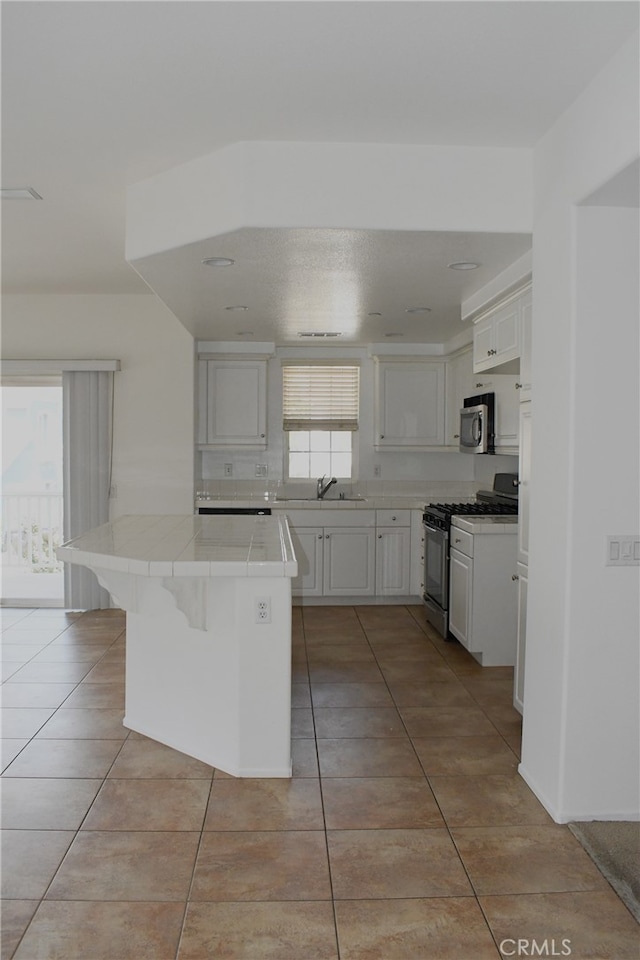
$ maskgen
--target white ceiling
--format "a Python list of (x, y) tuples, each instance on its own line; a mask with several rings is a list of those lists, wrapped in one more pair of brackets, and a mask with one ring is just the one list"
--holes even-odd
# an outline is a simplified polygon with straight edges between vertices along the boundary
[[(124, 259), (126, 186), (237, 141), (272, 140), (531, 147), (638, 26), (638, 2), (532, 0), (376, 2), (238, 1), (226, 2), (11, 2), (2, 2), (2, 187), (34, 187), (42, 201), (4, 200), (2, 206), (2, 284), (7, 293), (149, 293), (148, 287)], [(408, 234), (381, 232), (246, 230), (225, 238), (252, 261), (253, 269), (218, 271), (219, 301), (212, 311), (206, 280), (191, 294), (198, 338), (231, 340), (252, 329), (258, 340), (295, 341), (302, 324), (327, 330), (348, 328), (350, 342), (380, 341), (390, 330), (416, 342), (438, 341), (460, 330), (459, 302), (528, 249), (530, 239), (521, 235)], [(430, 259), (448, 260), (477, 258), (484, 266), (472, 275), (439, 270), (437, 279), (423, 272)], [(224, 306), (252, 302), (252, 315), (224, 312)], [(164, 299), (178, 313), (183, 281)], [(405, 309), (430, 306), (431, 315), (406, 315)], [(170, 269), (183, 268), (177, 255)]]

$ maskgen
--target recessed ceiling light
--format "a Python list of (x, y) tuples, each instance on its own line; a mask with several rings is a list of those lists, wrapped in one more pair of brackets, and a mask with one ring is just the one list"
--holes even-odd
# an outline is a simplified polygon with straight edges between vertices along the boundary
[(248, 307), (244, 305), (229, 305), (231, 306), (226, 306), (225, 309), (229, 311), (247, 311)]
[(470, 261), (461, 261), (448, 264), (448, 268), (456, 270), (472, 270), (477, 268), (481, 265), (479, 263)]
[(301, 332), (297, 334), (299, 337), (308, 338), (325, 338), (338, 337), (343, 334), (340, 332)]
[(23, 188), (1, 188), (1, 193), (2, 199), (34, 199), (39, 200), (43, 199), (32, 187), (25, 187)]
[(367, 315), (371, 317), (382, 317), (382, 313), (378, 312), (369, 312)]
[(414, 308), (408, 308), (405, 312), (409, 314), (416, 314), (427, 313), (431, 312), (431, 308), (425, 307), (416, 307)]
[(236, 262), (232, 259), (223, 257), (210, 257), (204, 259), (201, 261), (203, 265), (218, 267), (224, 267), (232, 265)]

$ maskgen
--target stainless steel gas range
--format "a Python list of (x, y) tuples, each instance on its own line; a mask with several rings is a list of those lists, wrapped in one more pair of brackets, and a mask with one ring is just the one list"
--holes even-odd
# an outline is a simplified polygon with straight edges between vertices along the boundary
[(425, 536), (424, 563), (424, 599), (426, 618), (443, 637), (449, 637), (449, 546), (451, 521), (454, 516), (483, 515), (513, 515), (518, 513), (518, 475), (510, 473), (496, 473), (492, 491), (479, 491), (475, 501), (464, 503), (442, 503), (426, 505), (423, 517), (423, 524)]

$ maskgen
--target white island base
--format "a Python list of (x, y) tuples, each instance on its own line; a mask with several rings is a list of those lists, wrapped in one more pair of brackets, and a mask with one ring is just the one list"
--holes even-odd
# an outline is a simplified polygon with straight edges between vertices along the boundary
[[(291, 578), (297, 570), (285, 518), (262, 517), (162, 518), (127, 517), (95, 529), (58, 549), (61, 559), (89, 566), (127, 614), (125, 726), (238, 777), (291, 777)], [(186, 521), (167, 536), (166, 521)], [(266, 616), (258, 617), (260, 600), (266, 601)], [(124, 541), (137, 525), (136, 540)], [(155, 521), (155, 542), (148, 543)], [(185, 532), (190, 531), (193, 535), (185, 547)], [(176, 556), (171, 540), (182, 548)], [(146, 542), (147, 558), (141, 558)]]

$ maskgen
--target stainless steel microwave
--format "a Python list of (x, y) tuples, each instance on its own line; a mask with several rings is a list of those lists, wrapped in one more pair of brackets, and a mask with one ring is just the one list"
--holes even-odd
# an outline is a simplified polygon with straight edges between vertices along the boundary
[(464, 405), (460, 412), (459, 447), (461, 452), (476, 454), (491, 454), (495, 452), (494, 439), (494, 394), (490, 393), (464, 399)]

